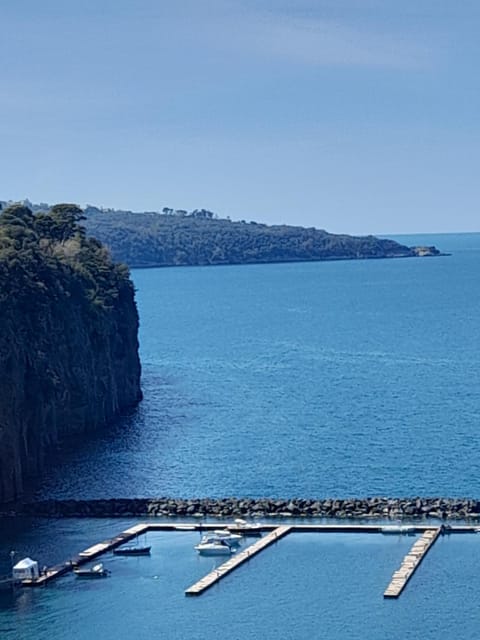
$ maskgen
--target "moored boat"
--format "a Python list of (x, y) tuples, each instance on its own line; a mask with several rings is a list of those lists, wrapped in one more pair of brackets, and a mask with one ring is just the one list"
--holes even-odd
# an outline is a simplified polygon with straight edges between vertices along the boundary
[(221, 537), (217, 535), (213, 532), (203, 535), (199, 544), (203, 544), (220, 542), (226, 545), (231, 548), (232, 547), (239, 547), (240, 542), (234, 538), (230, 539), (226, 537)]
[(211, 556), (222, 555), (230, 555), (235, 552), (231, 545), (226, 542), (222, 540), (216, 539), (210, 539), (202, 539), (202, 541), (197, 545), (193, 548), (201, 555), (207, 555)]
[(76, 576), (80, 578), (102, 578), (106, 577), (111, 573), (106, 569), (104, 568), (103, 563), (99, 563), (88, 569), (84, 569), (77, 567), (73, 569)]
[(116, 555), (131, 556), (150, 555), (151, 546), (129, 546), (125, 547), (119, 547), (113, 550), (113, 554)]
[(242, 541), (243, 537), (241, 534), (234, 533), (228, 530), (224, 529), (225, 530), (214, 530), (213, 533), (205, 534), (210, 537), (214, 537), (227, 543), (231, 545), (240, 545)]
[(262, 523), (257, 523), (249, 522), (245, 520), (240, 518), (236, 518), (233, 525), (228, 525), (227, 528), (230, 532), (239, 534), (245, 537), (262, 537)]
[(415, 527), (407, 525), (386, 525), (381, 528), (381, 533), (385, 534), (415, 535)]

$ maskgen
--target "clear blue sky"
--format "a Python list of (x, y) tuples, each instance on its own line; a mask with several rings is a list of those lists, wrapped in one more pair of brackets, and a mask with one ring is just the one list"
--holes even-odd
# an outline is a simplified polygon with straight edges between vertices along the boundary
[(480, 191), (480, 2), (474, 0), (14, 0), (0, 3), (0, 198), (52, 202), (69, 201), (136, 210), (159, 210), (165, 206), (188, 209), (205, 207), (230, 218), (315, 226), (335, 232), (370, 233), (478, 231)]

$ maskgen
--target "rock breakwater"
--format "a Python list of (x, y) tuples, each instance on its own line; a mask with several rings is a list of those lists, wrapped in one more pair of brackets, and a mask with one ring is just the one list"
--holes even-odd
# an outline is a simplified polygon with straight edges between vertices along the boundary
[(443, 520), (480, 519), (480, 500), (464, 498), (396, 498), (378, 497), (337, 499), (333, 498), (321, 499), (274, 499), (230, 498), (212, 499), (208, 498), (184, 499), (162, 497), (164, 498), (143, 498), (129, 499), (125, 498), (98, 500), (51, 500), (25, 504), (15, 509), (15, 514), (51, 517), (171, 517), (207, 517), (230, 518), (238, 517), (261, 518), (278, 517), (356, 519), (393, 519), (397, 520), (434, 518)]

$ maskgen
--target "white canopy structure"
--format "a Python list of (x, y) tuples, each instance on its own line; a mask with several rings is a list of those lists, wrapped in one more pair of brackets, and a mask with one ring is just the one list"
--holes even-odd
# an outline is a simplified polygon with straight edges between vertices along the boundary
[(21, 560), (13, 567), (12, 572), (12, 578), (19, 581), (23, 580), (27, 580), (34, 579), (39, 577), (39, 571), (38, 562), (28, 557)]

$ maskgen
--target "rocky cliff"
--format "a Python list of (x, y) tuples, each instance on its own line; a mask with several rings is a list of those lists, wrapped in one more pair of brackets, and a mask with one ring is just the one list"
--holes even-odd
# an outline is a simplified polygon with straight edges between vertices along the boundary
[(111, 261), (108, 254), (98, 241), (87, 238), (84, 230), (78, 223), (82, 211), (71, 205), (58, 205), (48, 214), (33, 215), (27, 207), (12, 206), (0, 214), (0, 502), (16, 500), (22, 493), (26, 479), (37, 475), (46, 464), (55, 464), (54, 447), (62, 438), (98, 428), (141, 399), (138, 347), (138, 316), (134, 298), (134, 290), (126, 268)]

